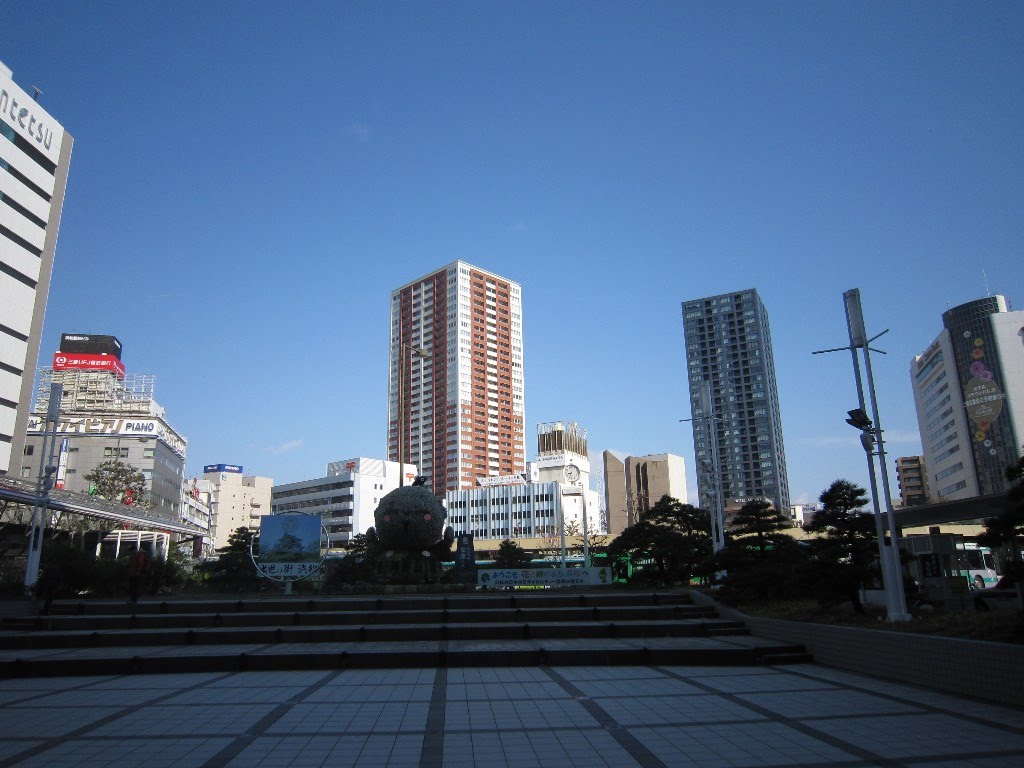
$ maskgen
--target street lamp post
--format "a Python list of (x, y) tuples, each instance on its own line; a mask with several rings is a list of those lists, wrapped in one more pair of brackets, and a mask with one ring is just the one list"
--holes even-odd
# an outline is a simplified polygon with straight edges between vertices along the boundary
[(694, 422), (701, 421), (707, 423), (711, 460), (699, 460), (700, 468), (703, 472), (704, 482), (709, 491), (711, 502), (711, 525), (713, 552), (717, 553), (725, 548), (724, 529), (724, 502), (720, 488), (720, 462), (717, 429), (714, 422), (720, 418), (711, 413), (713, 402), (710, 381), (701, 381), (700, 399), (703, 416), (680, 420), (680, 422)]
[(29, 543), (24, 580), (25, 591), (28, 596), (34, 596), (37, 584), (41, 557), (42, 542), (45, 532), (48, 514), (48, 494), (54, 483), (54, 475), (57, 470), (53, 463), (56, 446), (60, 406), (63, 390), (62, 383), (52, 383), (50, 391), (50, 395), (43, 432), (43, 438), (31, 520), (29, 528)]
[(398, 428), (397, 432), (398, 442), (398, 455), (400, 487), (404, 486), (405, 472), (405, 454), (404, 413), (404, 372), (406, 361), (406, 348), (420, 360), (430, 358), (430, 350), (417, 347), (400, 341), (399, 348), (398, 392), (397, 409)]
[[(897, 538), (897, 532), (891, 500), (884, 447), (883, 431), (881, 427), (870, 357), (870, 343), (886, 333), (888, 329), (868, 340), (863, 318), (859, 289), (852, 289), (843, 293), (850, 343), (848, 347), (820, 350), (812, 354), (819, 354), (849, 349), (852, 356), (859, 407), (848, 412), (847, 423), (861, 431), (861, 442), (867, 458), (881, 567), (887, 607), (887, 620), (891, 622), (906, 621), (912, 617), (907, 612)], [(872, 419), (867, 416), (864, 389), (857, 349), (863, 349), (868, 392), (872, 410)], [(883, 495), (885, 504), (884, 519), (879, 499), (874, 458), (879, 456)], [(885, 547), (885, 530), (887, 524), (891, 538), (891, 546)]]

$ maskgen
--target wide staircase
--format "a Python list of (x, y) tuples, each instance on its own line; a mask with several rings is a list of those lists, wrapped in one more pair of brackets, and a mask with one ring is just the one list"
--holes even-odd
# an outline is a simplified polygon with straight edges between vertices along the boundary
[(328, 598), (145, 601), (137, 604), (99, 601), (57, 601), (48, 615), (5, 618), (0, 625), (0, 677), (356, 668), (565, 665), (746, 665), (800, 663), (811, 659), (801, 646), (753, 638), (743, 623), (719, 618), (713, 607), (694, 604), (688, 592), (544, 592), (530, 593), (389, 595)]

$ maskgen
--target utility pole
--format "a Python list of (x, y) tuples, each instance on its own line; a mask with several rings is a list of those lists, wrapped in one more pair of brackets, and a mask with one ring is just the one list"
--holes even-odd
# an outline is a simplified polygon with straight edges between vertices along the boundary
[[(854, 288), (843, 293), (850, 345), (846, 347), (815, 351), (816, 354), (847, 350), (851, 351), (859, 407), (848, 411), (847, 423), (861, 431), (860, 439), (867, 459), (883, 580), (889, 622), (906, 621), (912, 617), (907, 612), (897, 538), (897, 531), (892, 507), (883, 437), (871, 365), (870, 350), (885, 354), (882, 350), (872, 350), (869, 344), (886, 333), (887, 329), (869, 339), (865, 329), (859, 289)], [(871, 418), (866, 411), (864, 384), (857, 350), (862, 350), (868, 393), (871, 405)], [(885, 509), (883, 513), (880, 502), (874, 460), (877, 455), (879, 459)], [(890, 532), (891, 546), (885, 546), (885, 533), (886, 523)]]
[(31, 520), (29, 528), (29, 542), (24, 581), (26, 596), (34, 597), (39, 573), (42, 545), (48, 518), (47, 509), (49, 492), (53, 486), (57, 469), (54, 464), (60, 407), (63, 391), (62, 383), (52, 383), (42, 436), (43, 437)]

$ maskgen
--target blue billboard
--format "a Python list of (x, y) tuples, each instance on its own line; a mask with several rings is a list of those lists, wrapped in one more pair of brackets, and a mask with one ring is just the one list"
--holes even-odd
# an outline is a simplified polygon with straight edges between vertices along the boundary
[(219, 464), (215, 464), (213, 465), (205, 465), (203, 470), (204, 474), (213, 473), (242, 473), (243, 467), (239, 465)]

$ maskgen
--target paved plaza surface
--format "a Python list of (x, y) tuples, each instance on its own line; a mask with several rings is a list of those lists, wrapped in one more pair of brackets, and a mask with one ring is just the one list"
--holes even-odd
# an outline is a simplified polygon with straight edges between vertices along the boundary
[(1024, 765), (1024, 712), (811, 664), (770, 667), (542, 667), (293, 671), (0, 679), (0, 766), (133, 766), (303, 768), (316, 766), (491, 767), (495, 768), (621, 766), (769, 767), (774, 766), (920, 766), (924, 768), (1006, 768)]

